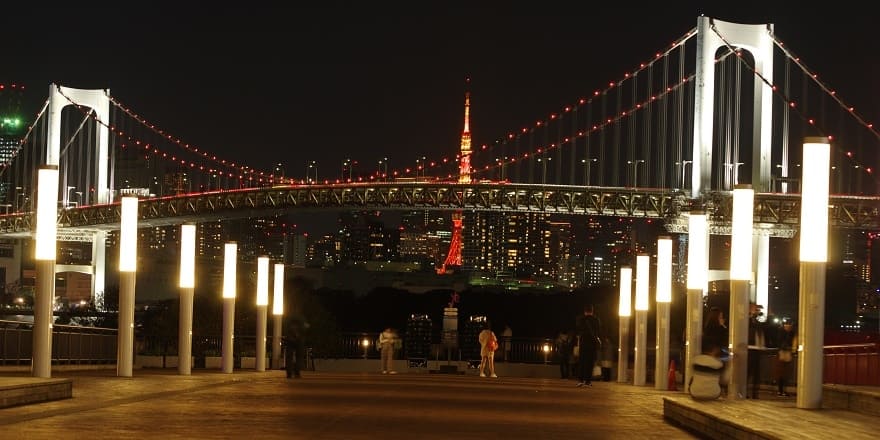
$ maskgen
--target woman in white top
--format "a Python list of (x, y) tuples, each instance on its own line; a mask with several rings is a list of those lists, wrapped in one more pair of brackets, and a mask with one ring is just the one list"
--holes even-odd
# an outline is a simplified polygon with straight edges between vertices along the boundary
[[(497, 378), (494, 365), (494, 355), (495, 351), (498, 347), (498, 340), (495, 334), (490, 328), (489, 322), (485, 322), (483, 330), (480, 333), (478, 337), (481, 347), (480, 377), (486, 377), (486, 368), (488, 367), (489, 376), (493, 378)], [(489, 343), (494, 340), (494, 344)]]
[(384, 330), (380, 335), (379, 340), (379, 348), (381, 352), (382, 374), (396, 374), (396, 372), (393, 368), (394, 345), (398, 337), (397, 333), (390, 327)]

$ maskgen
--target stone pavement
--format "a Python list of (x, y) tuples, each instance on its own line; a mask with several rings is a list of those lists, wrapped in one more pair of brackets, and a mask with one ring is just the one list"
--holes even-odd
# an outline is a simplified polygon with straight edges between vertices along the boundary
[(345, 373), (304, 372), (301, 379), (287, 380), (281, 371), (256, 372), (244, 370), (229, 374), (197, 370), (190, 376), (178, 376), (175, 370), (135, 370), (133, 378), (117, 378), (113, 370), (62, 372), (52, 376), (73, 379), (73, 398), (0, 410), (0, 438), (8, 439), (227, 439), (533, 439), (595, 438), (600, 439), (689, 439), (697, 437), (663, 421), (663, 397), (670, 394), (648, 388), (598, 382), (591, 387), (575, 388), (574, 382), (557, 379), (523, 378), (480, 378), (472, 375)]
[[(384, 375), (376, 373), (303, 372), (303, 379), (286, 380), (282, 371), (237, 370), (234, 374), (195, 369), (192, 376), (181, 376), (173, 369), (136, 369), (132, 378), (115, 377), (115, 370), (69, 371), (53, 372), (53, 380), (67, 378), (73, 382), (73, 398), (0, 409), (0, 439), (228, 439), (256, 438), (265, 439), (527, 439), (593, 438), (600, 439), (685, 439), (702, 438), (669, 422), (676, 418), (664, 413), (672, 404), (698, 418), (686, 419), (718, 427), (708, 438), (822, 439), (840, 437), (850, 440), (876, 438), (878, 416), (834, 409), (804, 410), (795, 408), (795, 398), (777, 398), (768, 390), (757, 400), (695, 402), (682, 392), (661, 391), (624, 384), (597, 382), (591, 387), (576, 388), (573, 381), (544, 378), (480, 378), (474, 375), (411, 373)], [(27, 379), (26, 372), (1, 372), (0, 384)], [(872, 406), (880, 397), (878, 393), (869, 395)]]

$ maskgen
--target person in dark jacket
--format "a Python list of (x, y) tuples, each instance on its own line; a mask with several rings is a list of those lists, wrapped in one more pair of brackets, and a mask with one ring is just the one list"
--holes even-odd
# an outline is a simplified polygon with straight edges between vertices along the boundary
[(601, 324), (599, 320), (594, 314), (594, 307), (591, 303), (584, 306), (583, 315), (578, 317), (576, 324), (579, 348), (578, 375), (579, 382), (577, 384), (578, 387), (585, 386), (591, 386), (593, 368), (596, 363), (598, 350), (601, 348), (602, 340)]
[(301, 378), (301, 371), (304, 367), (305, 363), (305, 346), (304, 335), (305, 325), (301, 320), (295, 319), (290, 319), (286, 330), (286, 334), (281, 341), (284, 348), (285, 368), (287, 378)]

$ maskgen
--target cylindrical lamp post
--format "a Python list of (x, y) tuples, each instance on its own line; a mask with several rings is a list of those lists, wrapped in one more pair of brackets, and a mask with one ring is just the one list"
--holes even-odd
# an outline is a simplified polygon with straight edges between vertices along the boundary
[(729, 350), (731, 357), (731, 373), (728, 389), (728, 399), (743, 399), (747, 397), (748, 335), (750, 281), (752, 277), (753, 215), (754, 192), (750, 185), (737, 185), (733, 191), (733, 199), (730, 268), (730, 324)]
[(137, 235), (138, 201), (137, 197), (126, 196), (121, 199), (120, 231), (119, 238), (119, 263), (120, 279), (118, 321), (117, 376), (126, 377), (132, 377), (133, 361), (134, 315), (137, 253)]
[(636, 278), (635, 307), (636, 313), (634, 363), (634, 373), (633, 384), (637, 386), (643, 386), (646, 382), (646, 372), (647, 350), (646, 346), (647, 332), (647, 315), (648, 307), (650, 259), (649, 255), (637, 255)]
[(629, 324), (632, 313), (632, 271), (631, 267), (623, 266), (620, 272), (619, 313), (619, 336), (618, 367), (617, 382), (624, 383), (628, 382), (629, 348)]
[(273, 326), (273, 339), (272, 344), (273, 348), (272, 355), (272, 367), (276, 369), (281, 368), (282, 338), (283, 313), (284, 307), (284, 264), (274, 264), (273, 312), (274, 321)]
[(827, 258), (830, 145), (826, 138), (806, 138), (803, 147), (803, 175), (809, 177), (802, 180), (800, 245), (799, 317), (797, 341), (798, 345), (797, 388), (796, 407), (808, 409), (819, 409), (822, 405), (824, 346), (825, 284), (825, 275)]
[(222, 346), (221, 370), (225, 373), (232, 373), (234, 365), (234, 331), (236, 287), (237, 242), (230, 242), (225, 244), (224, 255), (224, 272), (222, 296), (223, 300)]
[(707, 218), (704, 211), (690, 211), (688, 225), (688, 259), (687, 282), (687, 306), (685, 376), (685, 391), (688, 391), (687, 386), (693, 376), (693, 358), (701, 352), (702, 340), (703, 296), (708, 280), (708, 258), (709, 242)]
[(55, 270), (57, 242), (58, 166), (50, 165), (38, 169), (37, 215), (35, 233), (35, 265), (36, 273), (34, 303), (34, 325), (33, 332), (32, 377), (51, 378), (53, 310), (55, 283)]
[(182, 375), (190, 375), (192, 366), (192, 331), (194, 288), (195, 251), (196, 226), (192, 224), (183, 224), (181, 228), (181, 258), (180, 263), (179, 286), (181, 290), (180, 297), (179, 318), (178, 353), (178, 373)]
[(656, 390), (668, 390), (669, 356), (669, 346), (671, 289), (672, 285), (671, 279), (672, 267), (672, 239), (667, 236), (658, 237), (657, 248), (656, 304), (657, 303), (656, 323), (655, 374), (654, 380)]
[(255, 363), (255, 369), (259, 372), (264, 372), (266, 368), (267, 317), (268, 297), (269, 257), (259, 257), (257, 263), (257, 284), (256, 301), (257, 311), (255, 351), (256, 358)]

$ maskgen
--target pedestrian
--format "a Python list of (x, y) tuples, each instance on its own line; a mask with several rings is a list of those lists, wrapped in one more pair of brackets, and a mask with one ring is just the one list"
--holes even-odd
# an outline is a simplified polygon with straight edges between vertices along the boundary
[(511, 343), (512, 335), (512, 330), (508, 323), (502, 331), (501, 337), (501, 345), (503, 357), (503, 362), (509, 362), (510, 360)]
[(718, 307), (714, 306), (709, 309), (704, 322), (702, 340), (702, 352), (723, 360), (726, 356), (728, 344), (729, 333), (723, 311)]
[(282, 343), (284, 347), (285, 371), (288, 379), (301, 377), (301, 371), (305, 365), (305, 336), (304, 332), (307, 324), (300, 319), (292, 318), (288, 322), (286, 334), (282, 339)]
[(560, 377), (563, 379), (568, 379), (571, 374), (571, 363), (573, 344), (572, 342), (573, 336), (570, 331), (560, 331), (554, 342), (555, 349), (560, 366)]
[(594, 314), (594, 307), (591, 303), (584, 306), (583, 313), (576, 321), (576, 325), (578, 337), (578, 350), (579, 354), (578, 371), (578, 382), (576, 386), (580, 387), (592, 385), (593, 369), (596, 363), (597, 355), (597, 351), (601, 348), (602, 342), (602, 335), (601, 324), (599, 320)]
[(788, 376), (790, 375), (793, 356), (797, 342), (796, 334), (793, 328), (793, 322), (789, 319), (785, 319), (780, 330), (778, 339), (779, 345), (776, 365), (775, 368), (775, 376), (777, 383), (777, 395), (781, 397), (788, 397), (789, 395), (786, 390)]
[(489, 377), (498, 378), (495, 372), (494, 359), (495, 352), (498, 348), (499, 344), (496, 334), (491, 330), (491, 326), (488, 320), (483, 323), (483, 329), (478, 336), (478, 339), (481, 346), (481, 350), (480, 377), (487, 377), (486, 371), (488, 368)]
[(393, 328), (388, 327), (380, 334), (378, 343), (381, 354), (382, 374), (396, 374), (396, 372), (393, 368), (393, 362), (395, 347), (399, 338), (399, 336)]
[(751, 384), (751, 398), (758, 400), (761, 380), (761, 360), (766, 346), (765, 329), (765, 324), (762, 320), (763, 315), (762, 306), (752, 302), (750, 305), (750, 315), (748, 329), (748, 366), (747, 370), (748, 380)]

